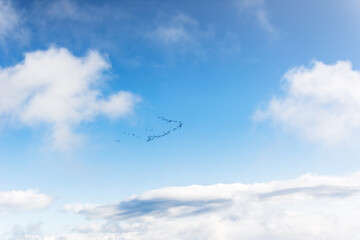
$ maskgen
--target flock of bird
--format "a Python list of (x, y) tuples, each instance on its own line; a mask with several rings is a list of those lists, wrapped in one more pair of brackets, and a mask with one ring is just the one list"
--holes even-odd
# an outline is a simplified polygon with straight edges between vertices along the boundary
[[(161, 120), (166, 122), (167, 123), (177, 123), (177, 125), (166, 131), (164, 131), (160, 134), (154, 135), (150, 135), (146, 136), (146, 141), (149, 142), (154, 140), (168, 135), (172, 132), (176, 130), (181, 128), (183, 125), (183, 123), (181, 121), (168, 119), (162, 116), (157, 117)], [(142, 139), (143, 138), (133, 133), (123, 132), (123, 134), (129, 136), (134, 137), (140, 139)], [(146, 132), (152, 132), (155, 130), (151, 129), (145, 129)], [(120, 140), (116, 138), (116, 142), (120, 142)]]

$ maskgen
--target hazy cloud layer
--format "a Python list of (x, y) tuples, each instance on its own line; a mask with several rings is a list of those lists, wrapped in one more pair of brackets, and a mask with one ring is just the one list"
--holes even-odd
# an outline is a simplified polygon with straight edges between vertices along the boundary
[(334, 64), (328, 65), (315, 60), (309, 68), (303, 66), (294, 68), (288, 71), (284, 76), (283, 96), (274, 96), (268, 104), (265, 109), (261, 109), (256, 112), (255, 116), (258, 120), (271, 119), (275, 122), (279, 123), (286, 128), (311, 141), (323, 144), (334, 144), (346, 139), (358, 135), (360, 128), (360, 71), (352, 69), (352, 64), (348, 61), (339, 61)]
[(23, 191), (17, 190), (19, 191), (13, 190), (15, 191), (6, 191), (0, 192), (0, 210), (24, 210), (44, 208), (48, 207), (53, 201), (52, 197), (42, 193), (39, 193), (38, 190), (34, 190), (30, 189), (30, 190)]
[(0, 69), (0, 116), (10, 121), (15, 121), (27, 126), (36, 126), (42, 124), (49, 126), (53, 144), (56, 148), (64, 149), (79, 141), (79, 136), (73, 132), (80, 123), (91, 121), (97, 116), (102, 114), (111, 118), (123, 117), (131, 113), (136, 103), (140, 101), (139, 97), (129, 92), (119, 91), (109, 96), (104, 96), (98, 87), (106, 80), (103, 74), (105, 70), (109, 69), (110, 65), (104, 56), (95, 51), (91, 51), (84, 57), (76, 57), (66, 49), (53, 47), (47, 50), (26, 53), (24, 61), (14, 66)]

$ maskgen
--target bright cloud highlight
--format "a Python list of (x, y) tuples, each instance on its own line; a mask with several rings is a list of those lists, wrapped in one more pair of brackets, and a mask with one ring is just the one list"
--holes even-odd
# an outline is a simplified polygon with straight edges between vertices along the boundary
[(106, 58), (95, 51), (91, 51), (84, 57), (77, 57), (64, 48), (53, 47), (46, 50), (26, 53), (24, 61), (14, 66), (0, 69), (0, 82), (1, 86), (0, 93), (0, 116), (10, 121), (15, 121), (27, 126), (35, 126), (41, 124), (47, 124), (51, 130), (51, 137), (54, 147), (61, 149), (65, 149), (78, 141), (79, 136), (73, 132), (80, 123), (92, 121), (97, 116), (101, 114), (111, 118), (117, 118), (125, 116), (131, 113), (136, 103), (140, 101), (139, 97), (130, 92), (120, 91), (108, 96), (102, 94), (98, 86), (105, 81), (104, 73), (110, 66)]
[(334, 144), (353, 136), (360, 131), (360, 72), (352, 69), (352, 64), (348, 61), (339, 61), (334, 64), (328, 65), (316, 60), (309, 68), (303, 66), (294, 68), (288, 71), (284, 76), (284, 96), (274, 96), (268, 104), (266, 108), (258, 110), (255, 114), (255, 118), (259, 120), (271, 119), (310, 141), (328, 145)]

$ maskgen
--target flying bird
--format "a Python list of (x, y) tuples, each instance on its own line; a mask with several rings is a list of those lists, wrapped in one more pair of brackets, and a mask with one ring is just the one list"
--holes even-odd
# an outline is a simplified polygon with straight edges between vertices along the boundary
[[(147, 136), (146, 141), (149, 142), (154, 140), (168, 135), (172, 132), (176, 130), (181, 128), (183, 125), (184, 124), (180, 121), (176, 120), (168, 119), (162, 116), (157, 117), (167, 123), (179, 123), (174, 127), (173, 127), (166, 131), (163, 131), (162, 134), (157, 134)], [(130, 136), (140, 139), (142, 138), (134, 133), (129, 133), (124, 131), (123, 134), (126, 135)], [(145, 131), (149, 132), (153, 132), (153, 129), (150, 129), (146, 128)], [(118, 140), (117, 138), (116, 142), (120, 142), (119, 138)]]

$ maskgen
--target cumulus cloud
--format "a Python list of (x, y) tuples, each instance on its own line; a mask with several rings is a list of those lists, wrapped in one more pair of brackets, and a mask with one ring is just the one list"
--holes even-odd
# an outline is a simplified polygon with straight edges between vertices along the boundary
[(265, 7), (264, 0), (240, 0), (235, 3), (237, 4), (239, 8), (240, 14), (250, 13), (254, 16), (261, 27), (265, 30), (270, 33), (275, 33), (275, 30), (269, 19), (268, 14)]
[(0, 40), (2, 40), (7, 37), (16, 29), (18, 30), (18, 27), (20, 23), (20, 18), (18, 13), (14, 7), (13, 6), (11, 1), (9, 0), (0, 0)]
[(110, 65), (104, 56), (95, 51), (91, 51), (84, 57), (76, 57), (66, 49), (52, 47), (47, 50), (26, 53), (24, 61), (14, 66), (0, 69), (0, 116), (10, 121), (19, 122), (27, 126), (33, 126), (44, 124), (50, 127), (51, 137), (54, 147), (61, 149), (65, 149), (78, 141), (79, 136), (73, 132), (80, 123), (91, 121), (98, 115), (103, 115), (115, 119), (130, 114), (140, 98), (130, 92), (120, 91), (108, 96), (102, 94), (98, 86), (105, 81), (104, 71), (110, 68)]
[(268, 104), (265, 109), (259, 109), (255, 114), (255, 119), (262, 120), (267, 119), (271, 119), (311, 141), (328, 145), (332, 145), (355, 135), (360, 131), (360, 72), (352, 69), (352, 64), (348, 61), (339, 61), (334, 64), (328, 65), (315, 60), (309, 68), (303, 66), (294, 68), (288, 71), (284, 76), (284, 96), (274, 96)]
[(48, 207), (53, 201), (53, 198), (45, 194), (41, 193), (40, 194), (38, 190), (28, 189), (30, 190), (22, 191), (18, 190), (10, 191), (6, 191), (0, 192), (0, 210), (26, 210), (44, 208)]
[(154, 190), (130, 198), (118, 203), (95, 205), (70, 204), (63, 206), (67, 211), (86, 216), (89, 220), (94, 222), (73, 227), (71, 232), (61, 235), (65, 240), (82, 239), (127, 239), (131, 240), (144, 239), (202, 239), (206, 240), (233, 239), (259, 240), (264, 239), (293, 239), (297, 240), (314, 239), (343, 240), (360, 237), (359, 223), (360, 173), (345, 177), (333, 177), (308, 174), (292, 180), (249, 184), (220, 184), (205, 186), (199, 185), (180, 187), (172, 187)]

